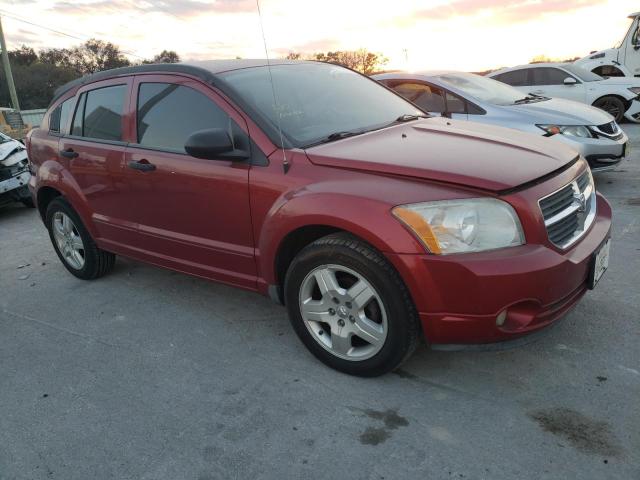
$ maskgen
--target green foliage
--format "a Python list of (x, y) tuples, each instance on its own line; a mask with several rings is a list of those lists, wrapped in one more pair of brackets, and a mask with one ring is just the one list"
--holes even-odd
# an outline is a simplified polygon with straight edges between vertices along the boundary
[[(99, 40), (91, 39), (80, 45), (70, 48), (57, 49), (53, 48), (45, 49), (37, 52), (32, 48), (23, 45), (18, 49), (8, 52), (21, 108), (27, 110), (47, 107), (56, 89), (62, 85), (81, 76), (109, 69), (133, 65), (131, 61), (126, 57), (117, 45)], [(146, 60), (140, 63), (176, 63), (180, 61), (180, 56), (174, 51), (164, 50), (150, 60)], [(0, 106), (6, 106), (11, 105), (6, 78), (3, 69), (0, 73)]]

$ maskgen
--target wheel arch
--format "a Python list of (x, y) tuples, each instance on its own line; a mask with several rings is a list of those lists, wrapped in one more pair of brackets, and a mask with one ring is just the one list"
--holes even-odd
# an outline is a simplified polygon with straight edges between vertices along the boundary
[(48, 206), (54, 199), (64, 195), (59, 190), (51, 186), (46, 185), (38, 189), (36, 196), (37, 200), (36, 205), (41, 218), (44, 222), (46, 213)]
[[(281, 303), (284, 278), (293, 259), (304, 247), (325, 236), (335, 233), (344, 232), (369, 245), (390, 261), (385, 252), (424, 254), (424, 248), (406, 228), (390, 214), (390, 206), (371, 200), (359, 199), (359, 202), (353, 202), (334, 194), (317, 203), (318, 198), (304, 200), (304, 204), (295, 204), (295, 200), (290, 201), (266, 220), (259, 235), (258, 264), (263, 290), (267, 292), (271, 298)], [(305, 216), (294, 216), (293, 211), (305, 211)], [(332, 206), (333, 202), (339, 203), (342, 207)]]
[(605, 98), (611, 97), (614, 98), (618, 99), (624, 103), (625, 107), (625, 112), (629, 107), (630, 105), (633, 100), (628, 100), (624, 97), (618, 94), (614, 93), (610, 94), (608, 94), (602, 95), (593, 100), (592, 104), (590, 105), (594, 106), (599, 101)]
[(52, 200), (58, 197), (62, 196), (73, 208), (77, 212), (85, 226), (93, 238), (97, 238), (97, 233), (96, 228), (92, 220), (92, 213), (87, 202), (86, 196), (71, 174), (61, 165), (55, 161), (46, 161), (37, 169), (35, 189), (36, 205), (43, 220), (45, 219), (47, 207)]

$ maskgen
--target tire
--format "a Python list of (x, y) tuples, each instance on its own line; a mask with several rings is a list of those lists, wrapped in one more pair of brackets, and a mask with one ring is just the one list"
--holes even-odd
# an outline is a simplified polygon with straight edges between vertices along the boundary
[(624, 114), (626, 110), (625, 104), (620, 98), (613, 96), (607, 96), (600, 98), (593, 103), (593, 106), (600, 109), (605, 111), (610, 114), (614, 117), (616, 122), (619, 123), (624, 119)]
[(85, 280), (95, 279), (103, 276), (113, 269), (115, 262), (115, 254), (99, 249), (90, 235), (79, 216), (66, 200), (61, 197), (56, 197), (47, 207), (45, 218), (45, 223), (55, 250), (60, 260), (70, 273), (78, 278)]
[(370, 245), (348, 234), (338, 233), (321, 238), (304, 248), (293, 260), (287, 272), (285, 282), (285, 299), (290, 320), (297, 335), (309, 350), (321, 361), (332, 368), (351, 375), (369, 377), (381, 375), (395, 369), (412, 354), (416, 347), (420, 332), (418, 317), (406, 286), (397, 272), (385, 258)]

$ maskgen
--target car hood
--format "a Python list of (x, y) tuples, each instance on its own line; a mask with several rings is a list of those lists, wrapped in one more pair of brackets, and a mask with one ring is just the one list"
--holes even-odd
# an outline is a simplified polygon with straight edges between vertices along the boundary
[(476, 123), (438, 118), (430, 118), (372, 132), (307, 149), (306, 154), (314, 164), (362, 171), (405, 176), (472, 187), (496, 192), (511, 189), (544, 176), (563, 167), (575, 159), (577, 153), (562, 143), (515, 130)]
[(0, 165), (5, 166), (11, 166), (24, 158), (24, 156), (13, 155), (16, 153), (21, 152), (25, 150), (25, 146), (21, 143), (15, 140), (10, 140), (0, 144)]
[(528, 116), (532, 123), (539, 124), (574, 125), (601, 125), (612, 122), (614, 118), (604, 111), (594, 107), (573, 101), (557, 98), (553, 98), (545, 101), (516, 105), (505, 106), (504, 108), (511, 112), (517, 112)]

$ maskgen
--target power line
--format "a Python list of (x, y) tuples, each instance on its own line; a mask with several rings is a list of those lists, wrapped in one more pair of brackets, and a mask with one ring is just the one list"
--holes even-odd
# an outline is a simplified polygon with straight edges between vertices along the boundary
[[(78, 40), (83, 41), (90, 40), (90, 37), (84, 36), (81, 37), (57, 30), (51, 28), (19, 17), (13, 14), (2, 9), (0, 9), (0, 14), (8, 18), (50, 31), (54, 33)], [(122, 53), (128, 55), (144, 60), (146, 58), (129, 51), (122, 51)]]

